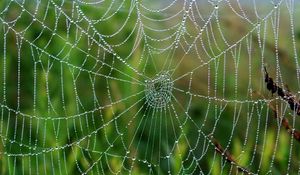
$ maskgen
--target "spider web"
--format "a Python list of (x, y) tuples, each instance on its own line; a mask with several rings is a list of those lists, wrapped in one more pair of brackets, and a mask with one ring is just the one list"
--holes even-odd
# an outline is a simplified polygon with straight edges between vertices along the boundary
[[(299, 122), (295, 113), (289, 109), (289, 104), (267, 90), (264, 80), (266, 66), (277, 85), (294, 92), (297, 98), (299, 86), (298, 39), (296, 18), (298, 4), (292, 0), (272, 1), (191, 0), (159, 1), (119, 0), (104, 1), (100, 0), (34, 0), (5, 0), (0, 2), (1, 38), (1, 73), (0, 172), (4, 174), (180, 174), (233, 174), (244, 172), (249, 174), (272, 173), (300, 173), (299, 144), (289, 132), (294, 133)], [(282, 121), (283, 116), (287, 118), (291, 127), (288, 133)], [(275, 117), (270, 106), (274, 107), (279, 117)]]

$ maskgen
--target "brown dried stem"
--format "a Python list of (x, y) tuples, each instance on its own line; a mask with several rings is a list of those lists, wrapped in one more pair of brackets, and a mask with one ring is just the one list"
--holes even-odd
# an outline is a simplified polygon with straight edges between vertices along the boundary
[(265, 71), (265, 82), (267, 85), (267, 89), (273, 94), (277, 92), (278, 96), (279, 96), (285, 101), (289, 104), (291, 110), (292, 110), (298, 115), (300, 115), (300, 102), (295, 99), (295, 95), (291, 94), (288, 90), (285, 90), (276, 84), (270, 76), (269, 78), (269, 75), (266, 69), (266, 67), (264, 67)]
[(215, 147), (215, 150), (224, 158), (225, 158), (226, 161), (235, 166), (240, 173), (247, 174), (247, 175), (256, 174), (249, 171), (249, 170), (239, 165), (234, 158), (234, 156), (230, 154), (231, 153), (227, 150), (225, 151), (219, 142), (212, 136), (210, 136), (211, 140)]
[(288, 119), (282, 116), (280, 116), (282, 117), (278, 116), (278, 113), (275, 106), (272, 104), (270, 103), (268, 104), (270, 108), (274, 113), (274, 118), (277, 118), (275, 119), (279, 118), (280, 120), (280, 117), (282, 121), (282, 125), (293, 138), (299, 142), (300, 142), (300, 132), (297, 130), (293, 129), (293, 127), (289, 125)]
[[(267, 84), (267, 89), (272, 92), (272, 94), (276, 93), (277, 91), (278, 96), (279, 96), (284, 100), (290, 105), (290, 109), (294, 111), (297, 115), (300, 115), (300, 102), (295, 99), (295, 96), (288, 91), (283, 90), (283, 89), (276, 84), (270, 76), (269, 78), (269, 76), (265, 66), (264, 68), (265, 70), (265, 81)], [(281, 119), (282, 121), (282, 125), (293, 138), (299, 142), (300, 142), (300, 132), (296, 130), (292, 127), (289, 124), (288, 119), (283, 116), (278, 116), (278, 113), (275, 106), (272, 104), (270, 103), (268, 104), (270, 108), (274, 113), (274, 117), (277, 119)]]

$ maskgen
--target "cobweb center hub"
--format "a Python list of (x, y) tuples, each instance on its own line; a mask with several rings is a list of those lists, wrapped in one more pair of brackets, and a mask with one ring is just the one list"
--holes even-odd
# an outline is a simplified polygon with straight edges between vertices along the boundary
[(173, 84), (170, 74), (166, 72), (162, 72), (162, 73), (156, 75), (153, 79), (147, 80), (145, 82), (145, 90), (146, 100), (147, 104), (154, 108), (162, 108), (166, 106), (171, 100)]

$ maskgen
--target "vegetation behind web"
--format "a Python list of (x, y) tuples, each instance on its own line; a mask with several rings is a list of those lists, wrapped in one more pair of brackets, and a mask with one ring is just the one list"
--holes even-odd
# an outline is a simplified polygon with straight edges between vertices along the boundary
[[(214, 174), (237, 172), (211, 145), (205, 154), (203, 152), (205, 139), (190, 122), (183, 126), (189, 143), (179, 139), (178, 150), (173, 152), (171, 161), (161, 162), (160, 166), (150, 168), (141, 160), (156, 160), (160, 150), (167, 152), (168, 142), (175, 142), (176, 138), (167, 130), (162, 132), (169, 134), (168, 140), (162, 140), (158, 146), (149, 145), (149, 138), (155, 140), (159, 138), (152, 131), (139, 131), (142, 135), (133, 141), (136, 147), (132, 147), (127, 154), (122, 144), (130, 144), (138, 122), (143, 116), (139, 109), (147, 111), (147, 107), (142, 108), (145, 93), (138, 93), (146, 87), (138, 84), (136, 80), (143, 82), (146, 78), (138, 75), (114, 55), (104, 50), (84, 36), (75, 45), (86, 52), (74, 49), (67, 42), (73, 43), (81, 36), (73, 25), (67, 30), (66, 18), (60, 17), (56, 21), (57, 13), (52, 5), (49, 9), (46, 1), (42, 3), (36, 14), (36, 21), (28, 12), (35, 14), (35, 2), (25, 1), (24, 8), (20, 6), (21, 1), (11, 2), (7, 12), (0, 14), (0, 49), (0, 96), (1, 100), (0, 139), (0, 174), (34, 174), (38, 172), (48, 174), (75, 174), (86, 170), (97, 161), (97, 165), (92, 169), (92, 173), (109, 174), (120, 171), (125, 175), (129, 172), (123, 169), (131, 169), (132, 174), (156, 174), (167, 174), (169, 170), (173, 174), (197, 173), (201, 171)], [(271, 21), (266, 22), (267, 26), (264, 45), (263, 62), (259, 42), (264, 33), (253, 32), (236, 50), (239, 54), (239, 63), (228, 51), (227, 59), (221, 59), (192, 73), (192, 86), (188, 86), (190, 79), (190, 75), (174, 82), (174, 87), (207, 97), (215, 96), (221, 99), (244, 101), (242, 105), (238, 103), (228, 103), (226, 108), (219, 118), (220, 108), (226, 103), (205, 98), (191, 101), (189, 112), (190, 117), (200, 126), (205, 123), (202, 131), (209, 137), (210, 133), (233, 156), (237, 163), (252, 172), (264, 174), (271, 170), (275, 174), (287, 173), (288, 166), (291, 174), (299, 172), (299, 145), (281, 125), (280, 120), (273, 117), (273, 112), (265, 102), (261, 101), (254, 105), (246, 100), (271, 99), (278, 97), (269, 92), (264, 83), (264, 72), (263, 67), (267, 66), (268, 72), (277, 84), (292, 92), (299, 98), (299, 86), (296, 76), (296, 68), (288, 13), (286, 7), (282, 5), (277, 47), (271, 28)], [(167, 54), (154, 54), (152, 62), (139, 61), (143, 55), (143, 47), (138, 47), (133, 54), (126, 58), (135, 47), (135, 37), (142, 37), (136, 32), (120, 47), (116, 47), (115, 52), (135, 69), (149, 77), (155, 77), (167, 58)], [(234, 44), (253, 28), (242, 20), (220, 4), (219, 11), (219, 24), (230, 44)], [(126, 0), (124, 9), (119, 10), (109, 21), (96, 23), (95, 27), (101, 34), (108, 35), (119, 29), (126, 19), (130, 10), (130, 4)], [(173, 74), (172, 80), (190, 71), (201, 63), (196, 52), (185, 55), (183, 49), (179, 47), (175, 52), (171, 67), (175, 66), (184, 54), (185, 60)], [(127, 25), (117, 36), (105, 38), (105, 42), (112, 45), (124, 40), (132, 31), (138, 17), (137, 12), (132, 12)], [(293, 111), (289, 111), (288, 104), (278, 98), (271, 102), (279, 114), (284, 114), (294, 128), (299, 130), (299, 119), (292, 115)], [(82, 6), (82, 11), (92, 19), (100, 19), (111, 2), (107, 1), (103, 6)], [(227, 46), (218, 35), (215, 41), (218, 46), (212, 44), (208, 54), (213, 57), (226, 50)], [(300, 15), (300, 8), (296, 5), (294, 17), (296, 50), (299, 56), (300, 27), (296, 17)], [(203, 44), (212, 41), (210, 32), (218, 33), (218, 26), (214, 23), (203, 33)], [(72, 11), (75, 7), (68, 1), (63, 7), (66, 14), (72, 16), (74, 20), (81, 16)], [(97, 107), (111, 104), (115, 101), (122, 100), (136, 92), (136, 96), (107, 108), (88, 113)], [(197, 164), (189, 156), (189, 144), (197, 146), (193, 153), (199, 157), (205, 155)], [(187, 105), (188, 97), (173, 89), (173, 93), (183, 105)], [(193, 36), (200, 32), (188, 21), (185, 29)], [(128, 110), (125, 114), (134, 120), (129, 120), (125, 117), (108, 125), (104, 124)], [(149, 45), (168, 46), (168, 42), (157, 42), (149, 40)], [(0, 12), (8, 5), (9, 1), (0, 1)], [(89, 33), (101, 44), (106, 44), (89, 29)], [(155, 13), (150, 16), (157, 19), (170, 15)], [(82, 20), (76, 23), (86, 29), (90, 25)], [(208, 61), (206, 53), (198, 53), (204, 61)], [(131, 166), (132, 160), (125, 156), (140, 158)], [(180, 121), (184, 121), (185, 113), (178, 113)], [(123, 139), (118, 139), (119, 132), (125, 131)], [(250, 55), (246, 43), (252, 43)], [(113, 76), (118, 80), (113, 80), (101, 75)], [(249, 136), (245, 136), (245, 127), (249, 130)], [(83, 137), (89, 138), (75, 145)], [(100, 126), (106, 127), (94, 134)], [(64, 120), (58, 118), (66, 116), (71, 118)], [(200, 11), (206, 11), (206, 7), (200, 7)], [(248, 80), (252, 82), (250, 93)], [(234, 113), (240, 111), (237, 120)], [(150, 36), (154, 35), (149, 31), (144, 30)], [(126, 80), (134, 83), (123, 82), (118, 79)], [(223, 83), (224, 71), (226, 76), (225, 83)], [(101, 59), (101, 64), (97, 64), (97, 59)], [(176, 109), (180, 108), (173, 100)], [(266, 6), (266, 12), (272, 7)], [(234, 62), (239, 66), (235, 70)], [(200, 144), (196, 142), (197, 138), (201, 140)], [(16, 23), (8, 22), (18, 19)], [(151, 26), (158, 25), (147, 22)], [(249, 77), (250, 65), (252, 73)], [(254, 6), (249, 4), (249, 10)], [(148, 117), (153, 117), (149, 111)], [(112, 149), (109, 143), (114, 143)], [(7, 156), (10, 154), (22, 156)], [(92, 70), (96, 75), (87, 71)], [(21, 52), (17, 51), (21, 45)], [(250, 119), (251, 126), (247, 126)], [(199, 47), (202, 43), (196, 42)], [(162, 36), (169, 33), (161, 33)], [(141, 45), (146, 43), (142, 40)], [(146, 124), (150, 125), (150, 120)], [(234, 121), (238, 121), (236, 126)], [(216, 64), (220, 65), (217, 69)]]

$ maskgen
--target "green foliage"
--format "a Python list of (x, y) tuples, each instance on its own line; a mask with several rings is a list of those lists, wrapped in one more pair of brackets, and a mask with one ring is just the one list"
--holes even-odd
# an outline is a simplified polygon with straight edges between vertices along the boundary
[[(239, 165), (247, 167), (255, 173), (258, 168), (262, 174), (271, 171), (285, 173), (290, 160), (291, 165), (299, 161), (299, 144), (295, 140), (292, 145), (290, 135), (283, 129), (277, 128), (277, 121), (267, 109), (267, 103), (244, 104), (220, 102), (207, 98), (196, 100), (188, 95), (177, 92), (179, 103), (174, 102), (174, 109), (169, 105), (170, 117), (157, 109), (145, 110), (144, 87), (137, 80), (143, 83), (148, 77), (152, 77), (163, 67), (165, 59), (169, 58), (166, 53), (160, 54), (153, 53), (154, 60), (141, 59), (145, 51), (140, 46), (127, 58), (135, 46), (137, 38), (143, 37), (134, 27), (138, 18), (137, 12), (132, 12), (123, 30), (114, 37), (103, 38), (96, 35), (90, 25), (84, 20), (79, 20), (76, 24), (89, 31), (90, 38), (85, 36), (72, 24), (67, 33), (68, 18), (62, 16), (56, 21), (57, 12), (53, 9), (47, 9), (47, 4), (42, 3), (35, 17), (37, 21), (28, 13), (22, 14), (22, 7), (17, 3), (12, 2), (6, 12), (1, 14), (0, 47), (3, 51), (6, 45), (6, 55), (1, 51), (0, 60), (1, 73), (0, 92), (3, 105), (7, 107), (1, 107), (0, 146), (0, 153), (20, 154), (25, 156), (10, 157), (5, 154), (0, 154), (0, 174), (35, 174), (39, 172), (47, 174), (77, 174), (79, 168), (83, 171), (90, 169), (93, 174), (108, 174), (112, 173), (131, 174), (165, 174), (169, 171), (173, 174), (197, 174), (202, 171), (217, 174), (237, 171), (216, 150), (200, 132), (191, 120), (187, 120), (184, 112), (178, 112), (178, 122), (184, 124), (170, 128), (177, 117), (173, 113), (189, 107), (189, 115), (205, 134), (213, 133), (223, 147), (233, 155)], [(256, 44), (250, 59), (246, 44), (242, 43), (236, 49), (237, 58), (218, 59), (207, 68), (195, 71), (191, 76), (178, 81), (175, 86), (190, 92), (197, 92), (205, 97), (214, 97), (214, 91), (220, 92), (224, 90), (223, 98), (227, 100), (243, 99), (244, 101), (261, 99), (253, 92), (248, 92), (250, 86), (258, 93), (263, 94), (265, 99), (270, 96), (262, 85), (263, 79), (261, 72), (261, 48)], [(104, 36), (111, 35), (120, 29), (128, 17), (128, 13), (132, 8), (129, 1), (125, 1), (124, 7), (114, 15), (110, 20), (95, 22), (94, 28)], [(193, 59), (197, 53), (184, 54), (183, 50), (177, 49), (169, 66), (174, 67), (180, 60), (181, 56), (185, 55), (187, 60), (174, 74), (174, 78), (187, 73), (200, 64), (198, 60)], [(89, 19), (96, 20), (102, 17), (113, 1), (105, 1), (101, 7), (82, 5), (81, 10)], [(280, 60), (282, 69), (284, 82), (288, 84), (291, 90), (295, 91), (297, 86), (289, 75), (294, 75), (295, 65), (285, 60)], [(221, 24), (225, 36), (235, 42), (246, 34), (242, 30), (238, 33), (232, 31), (234, 27), (228, 27), (225, 23), (241, 26), (243, 22), (230, 19)], [(220, 36), (216, 36), (216, 43), (207, 52), (214, 58), (228, 47)], [(283, 53), (287, 53), (288, 58), (292, 57), (293, 48), (288, 47), (291, 39), (279, 39), (279, 48)], [(110, 45), (117, 45), (132, 33), (124, 45), (115, 49), (117, 56), (101, 48), (106, 42)], [(72, 1), (67, 1), (63, 7), (66, 15), (73, 16), (72, 19), (81, 18), (80, 14), (72, 12)], [(37, 2), (25, 1), (26, 10), (33, 14)], [(12, 31), (2, 22), (15, 19), (20, 17)], [(25, 39), (19, 56), (17, 44), (22, 30)], [(271, 31), (267, 31), (266, 43), (273, 43), (274, 37)], [(193, 30), (193, 25), (187, 22), (187, 27), (191, 35), (197, 35), (199, 31)], [(171, 145), (176, 141), (171, 157), (162, 159), (161, 156), (171, 152)], [(0, 13), (8, 5), (10, 1), (0, 1)], [(266, 58), (274, 58), (274, 50), (266, 49)], [(252, 84), (249, 84), (249, 65), (252, 66)], [(190, 154), (190, 149), (199, 159), (197, 163)], [(268, 64), (275, 65), (276, 59), (267, 59)], [(284, 32), (291, 29), (286, 27), (278, 38), (283, 38)], [(298, 43), (300, 30), (296, 28), (296, 38)], [(211, 40), (208, 35), (203, 35), (204, 42)], [(193, 79), (191, 89), (187, 89), (190, 78)], [(277, 76), (276, 66), (269, 69)], [(218, 26), (212, 25), (211, 30), (216, 33)], [(118, 57), (126, 58), (127, 67)], [(159, 142), (160, 146), (155, 144), (161, 137), (168, 138)], [(136, 73), (133, 69), (144, 73), (145, 77)], [(295, 172), (297, 167), (292, 165), (290, 171)], [(153, 14), (153, 18), (163, 18), (158, 14)], [(161, 46), (167, 46), (168, 42), (161, 42)], [(149, 126), (156, 130), (143, 130)], [(131, 146), (128, 150), (124, 150), (124, 145)], [(206, 156), (199, 158), (208, 149)], [(76, 43), (75, 49), (69, 43)], [(44, 29), (40, 22), (48, 26)], [(178, 138), (180, 132), (186, 133)], [(98, 106), (110, 106), (103, 109)], [(122, 103), (111, 104), (120, 100)], [(150, 40), (149, 45), (156, 43)], [(95, 40), (89, 45), (91, 38)], [(139, 137), (134, 138), (136, 132)], [(247, 32), (250, 28), (244, 27)], [(6, 44), (3, 42), (6, 35)], [(225, 106), (224, 111), (219, 110)], [(262, 112), (258, 115), (260, 107)], [(110, 12), (106, 17), (114, 13)], [(146, 43), (142, 40), (141, 45)], [(204, 53), (199, 54), (204, 57)]]

